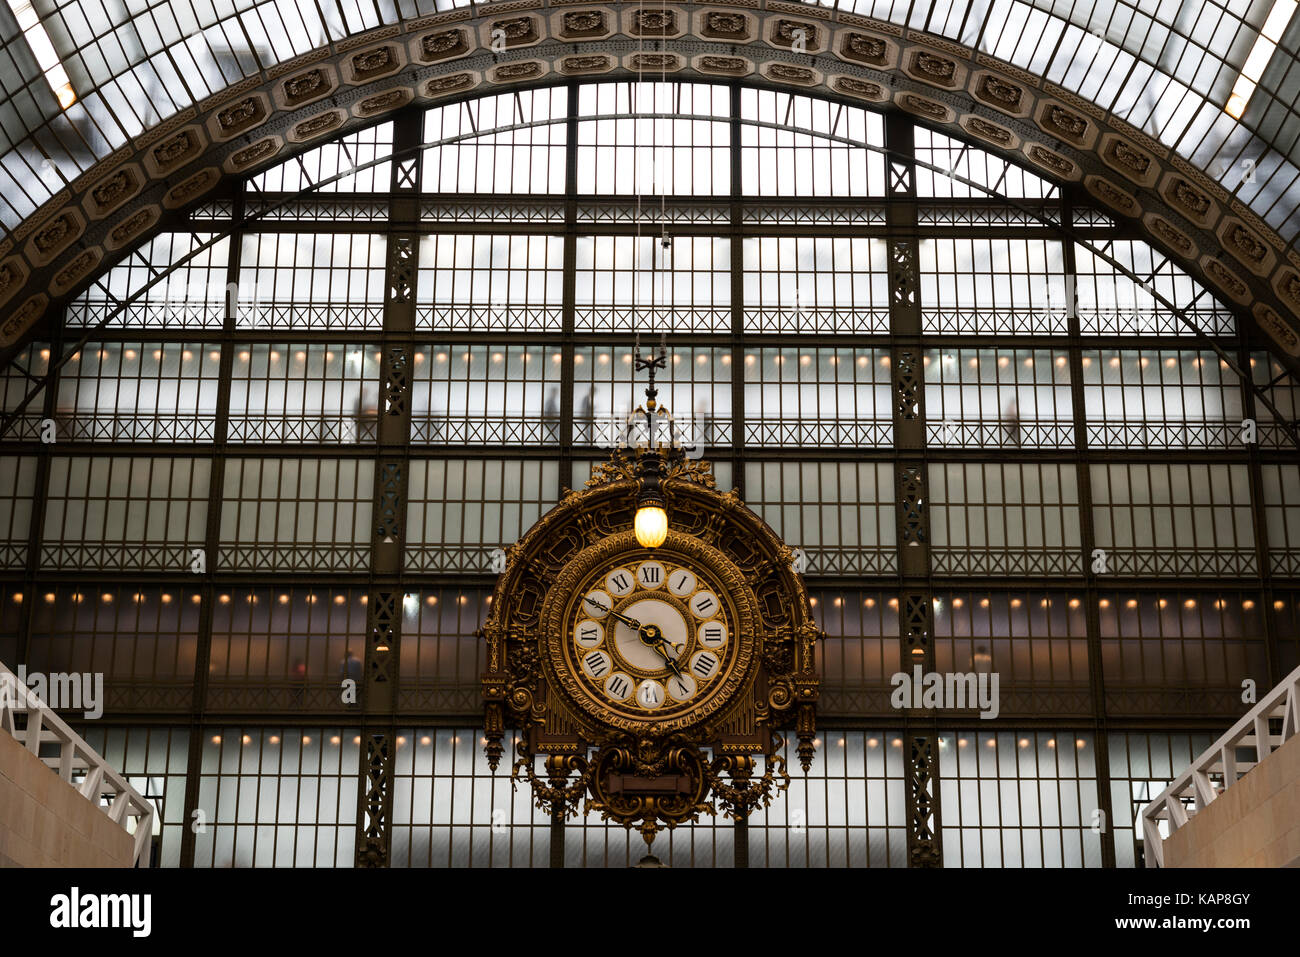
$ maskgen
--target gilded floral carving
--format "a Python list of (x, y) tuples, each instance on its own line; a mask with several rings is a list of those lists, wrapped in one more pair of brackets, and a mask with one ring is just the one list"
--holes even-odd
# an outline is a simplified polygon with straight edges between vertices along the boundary
[(842, 91), (873, 98), (879, 98), (884, 96), (884, 90), (879, 84), (848, 77), (841, 77), (836, 80), (835, 86)]
[(1203, 263), (1203, 267), (1206, 273), (1237, 299), (1243, 299), (1249, 291), (1248, 286), (1225, 266), (1217, 260), (1207, 258)]
[(1087, 119), (1056, 105), (1052, 105), (1044, 112), (1044, 125), (1050, 131), (1063, 138), (1077, 142), (1081, 142), (1087, 133), (1088, 125)]
[(458, 29), (454, 29), (423, 36), (420, 42), (421, 56), (428, 61), (441, 58), (465, 51), (468, 47), (465, 31)]
[(1263, 262), (1268, 253), (1267, 247), (1244, 228), (1239, 225), (1235, 225), (1230, 228), (1227, 238), (1234, 248), (1245, 258), (1258, 263)]
[(359, 53), (353, 56), (351, 62), (354, 76), (360, 80), (393, 69), (398, 64), (392, 47), (381, 47), (374, 50)]
[(1187, 255), (1194, 251), (1190, 240), (1164, 220), (1158, 217), (1154, 217), (1149, 220), (1148, 225), (1152, 232), (1160, 239), (1182, 254)]
[(588, 56), (575, 56), (566, 58), (561, 62), (564, 70), (574, 72), (600, 70), (608, 67), (610, 62), (608, 57), (601, 55), (592, 55)]
[(950, 85), (955, 81), (957, 66), (955, 62), (928, 52), (920, 51), (915, 54), (912, 62), (913, 70), (917, 73), (923, 75), (933, 81), (946, 85)]
[(747, 34), (747, 25), (745, 17), (739, 14), (718, 12), (706, 13), (704, 20), (704, 34), (714, 36), (737, 37)]
[(512, 80), (529, 78), (540, 74), (541, 68), (539, 64), (534, 62), (527, 63), (505, 64), (497, 68), (496, 73), (498, 80)]
[(773, 63), (768, 68), (768, 74), (771, 78), (803, 83), (812, 83), (815, 79), (814, 73), (809, 69), (778, 63)]
[(976, 89), (976, 96), (983, 100), (997, 104), (1003, 108), (1012, 111), (1020, 111), (1024, 98), (1024, 90), (1011, 83), (991, 75), (985, 75), (981, 79)]
[(217, 113), (217, 121), (222, 131), (228, 133), (242, 128), (260, 119), (263, 114), (261, 101), (255, 97), (248, 97), (222, 110)]
[(335, 110), (303, 121), (294, 128), (294, 135), (299, 138), (304, 138), (321, 134), (342, 124), (343, 114)]
[(499, 32), (508, 44), (529, 42), (537, 38), (536, 25), (531, 17), (518, 17), (492, 22), (491, 31), (494, 35)]
[(322, 69), (312, 69), (289, 79), (284, 82), (283, 87), (286, 98), (290, 105), (294, 105), (323, 92), (328, 88), (327, 76)]
[(119, 245), (145, 227), (157, 213), (151, 209), (144, 209), (133, 214), (112, 230), (109, 237), (112, 243)]
[(245, 167), (275, 152), (277, 148), (275, 140), (267, 139), (250, 146), (233, 154), (231, 158), (232, 164), (237, 167)]
[(65, 213), (59, 216), (48, 226), (36, 233), (33, 239), (33, 243), (37, 251), (44, 255), (48, 255), (70, 242), (72, 237), (73, 221), (69, 214)]
[(796, 21), (781, 19), (776, 22), (773, 33), (773, 39), (785, 45), (791, 45), (801, 39), (807, 47), (817, 47), (820, 34), (816, 26)]
[(747, 68), (747, 62), (743, 58), (708, 55), (701, 58), (700, 64), (703, 69), (721, 72), (744, 72)]
[(1139, 177), (1143, 176), (1149, 171), (1152, 161), (1150, 157), (1133, 148), (1123, 141), (1118, 139), (1110, 141), (1107, 154), (1118, 165), (1127, 169)]
[(633, 55), (630, 62), (634, 69), (655, 70), (676, 69), (679, 64), (677, 56), (673, 54), (646, 53)]
[(1197, 217), (1203, 217), (1209, 212), (1211, 203), (1210, 198), (1183, 179), (1177, 178), (1172, 182), (1168, 195), (1170, 201), (1190, 212)]
[(468, 73), (458, 73), (429, 80), (425, 86), (426, 95), (435, 95), (449, 92), (468, 87), (473, 84), (473, 76)]
[(1059, 155), (1040, 146), (1035, 145), (1029, 148), (1029, 155), (1032, 159), (1061, 176), (1067, 176), (1072, 174), (1074, 170), (1074, 164), (1070, 161)]
[(78, 279), (98, 261), (99, 255), (95, 250), (85, 250), (75, 258), (56, 274), (53, 284), (56, 288), (65, 288)]
[(634, 32), (645, 34), (666, 35), (678, 32), (676, 12), (671, 10), (654, 10), (638, 9), (633, 18), (633, 24)]
[(196, 149), (197, 143), (191, 131), (184, 130), (155, 147), (152, 152), (153, 158), (159, 168), (164, 171), (177, 165)]
[(946, 121), (948, 113), (942, 105), (911, 94), (905, 94), (902, 99), (903, 106), (919, 114)]
[(367, 116), (398, 107), (409, 98), (409, 93), (404, 89), (394, 89), (368, 98), (361, 101), (356, 108), (359, 114)]
[(1010, 131), (974, 116), (967, 118), (964, 123), (966, 129), (989, 140), (1004, 145), (1012, 143), (1013, 137)]
[(563, 30), (568, 33), (599, 33), (605, 31), (605, 14), (599, 11), (575, 11), (564, 14), (562, 20)]
[(95, 205), (101, 209), (107, 209), (111, 207), (137, 186), (136, 178), (126, 169), (117, 172), (92, 188), (91, 197)]

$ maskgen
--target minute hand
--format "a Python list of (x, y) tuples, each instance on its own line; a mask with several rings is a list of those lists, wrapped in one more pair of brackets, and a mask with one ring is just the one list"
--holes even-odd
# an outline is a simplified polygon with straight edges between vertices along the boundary
[(586, 598), (585, 601), (595, 607), (630, 626), (639, 632), (643, 627), (639, 621), (619, 613), (599, 602), (590, 598)]

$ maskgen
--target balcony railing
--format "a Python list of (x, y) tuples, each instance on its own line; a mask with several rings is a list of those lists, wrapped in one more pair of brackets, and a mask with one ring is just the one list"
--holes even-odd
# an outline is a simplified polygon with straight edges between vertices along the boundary
[(0, 663), (0, 730), (8, 732), (63, 780), (134, 837), (134, 861), (137, 866), (148, 866), (155, 811), (153, 805), (129, 784), (125, 778), (93, 749), (30, 689)]
[[(1300, 725), (1300, 668), (1297, 668), (1266, 695), (1226, 733), (1201, 755), (1141, 812), (1146, 866), (1164, 867), (1161, 821), (1166, 823), (1170, 834), (1185, 824), (1296, 733)], [(1270, 720), (1280, 720), (1280, 731), (1275, 734), (1270, 730)], [(1244, 760), (1240, 752), (1242, 748), (1254, 754), (1254, 760)]]

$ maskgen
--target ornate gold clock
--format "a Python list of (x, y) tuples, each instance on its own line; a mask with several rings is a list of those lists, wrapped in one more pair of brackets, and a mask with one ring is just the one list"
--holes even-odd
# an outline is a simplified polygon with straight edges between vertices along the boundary
[[(507, 727), (517, 731), (514, 776), (530, 781), (540, 807), (574, 815), (580, 807), (641, 830), (649, 844), (656, 831), (720, 810), (741, 820), (787, 785), (782, 730), (794, 729), (800, 762), (806, 771), (813, 757), (818, 684), (815, 628), (804, 584), (792, 568), (793, 551), (733, 492), (720, 493), (707, 463), (687, 459), (676, 444), (650, 444), (640, 449), (616, 449), (581, 491), (569, 491), (508, 553), (481, 636), (487, 643), (488, 670), (483, 677), (487, 757), (497, 768)], [(652, 369), (644, 416), (659, 415), (652, 373), (665, 359), (640, 360), (638, 366)], [(761, 776), (754, 759), (765, 759)]]

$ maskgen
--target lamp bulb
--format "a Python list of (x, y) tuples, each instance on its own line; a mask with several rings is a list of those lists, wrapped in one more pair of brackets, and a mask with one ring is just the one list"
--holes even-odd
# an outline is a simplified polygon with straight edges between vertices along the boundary
[(641, 546), (647, 548), (655, 548), (661, 546), (666, 539), (668, 528), (668, 520), (665, 509), (656, 505), (646, 505), (638, 508), (635, 517), (634, 526), (636, 539)]

